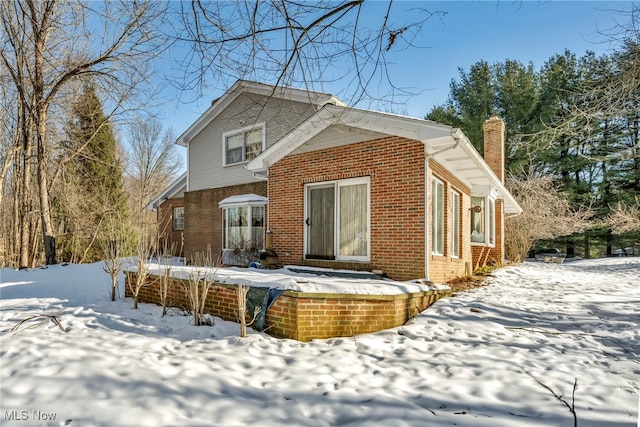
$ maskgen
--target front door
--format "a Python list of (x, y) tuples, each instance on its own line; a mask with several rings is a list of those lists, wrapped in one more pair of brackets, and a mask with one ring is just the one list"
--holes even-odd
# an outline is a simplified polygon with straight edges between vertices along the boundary
[(307, 229), (307, 238), (306, 259), (322, 259), (331, 260), (335, 259), (335, 245), (334, 241), (335, 237), (335, 185), (328, 186), (311, 186), (307, 188), (307, 217), (305, 221)]

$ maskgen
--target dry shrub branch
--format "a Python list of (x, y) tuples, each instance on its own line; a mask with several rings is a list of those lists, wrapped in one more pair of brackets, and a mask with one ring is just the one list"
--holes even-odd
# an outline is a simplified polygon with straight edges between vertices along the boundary
[(580, 232), (592, 227), (590, 220), (593, 214), (589, 206), (577, 210), (572, 208), (569, 200), (564, 193), (557, 189), (549, 178), (530, 177), (518, 180), (509, 178), (507, 185), (523, 210), (522, 214), (507, 218), (505, 222), (505, 251), (508, 258), (513, 262), (522, 262), (530, 248), (540, 239), (551, 239)]

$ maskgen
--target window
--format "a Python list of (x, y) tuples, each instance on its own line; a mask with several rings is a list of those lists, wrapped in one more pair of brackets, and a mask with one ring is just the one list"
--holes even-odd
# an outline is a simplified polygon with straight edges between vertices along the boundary
[(223, 134), (224, 165), (228, 165), (246, 162), (251, 160), (258, 156), (265, 148), (265, 131), (264, 124), (260, 124), (235, 131)]
[(485, 213), (485, 198), (481, 197), (471, 197), (471, 242), (480, 243), (485, 243), (485, 228), (486, 224)]
[(364, 261), (369, 261), (369, 177), (307, 185), (305, 195), (306, 221), (306, 250), (305, 258), (313, 259)]
[(443, 255), (444, 253), (444, 186), (443, 182), (433, 177), (432, 182), (432, 254)]
[(452, 189), (451, 194), (451, 207), (450, 211), (451, 221), (451, 246), (450, 255), (453, 257), (460, 257), (460, 193)]
[(173, 230), (183, 230), (184, 228), (184, 207), (177, 207), (173, 209)]
[(259, 250), (264, 249), (264, 206), (244, 206), (240, 207), (231, 207), (223, 209), (223, 215), (224, 249)]
[(491, 246), (495, 245), (495, 197), (492, 195), (482, 197), (477, 197), (475, 196), (471, 198), (471, 243), (490, 245)]
[(265, 222), (265, 207), (267, 203), (267, 197), (251, 194), (247, 195), (231, 196), (221, 201), (218, 205), (222, 208), (223, 230), (223, 249), (236, 250), (264, 250)]

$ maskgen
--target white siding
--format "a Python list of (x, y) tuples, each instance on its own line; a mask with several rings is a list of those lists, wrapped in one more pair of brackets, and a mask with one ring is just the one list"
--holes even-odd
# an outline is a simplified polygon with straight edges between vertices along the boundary
[(245, 93), (239, 96), (222, 112), (198, 134), (189, 141), (188, 155), (189, 183), (189, 191), (195, 191), (210, 188), (215, 188), (248, 183), (260, 181), (253, 177), (251, 172), (244, 169), (244, 164), (223, 166), (223, 134), (258, 123), (264, 122), (266, 129), (266, 142), (268, 147), (274, 143), (296, 126), (309, 117), (315, 112), (315, 105)]

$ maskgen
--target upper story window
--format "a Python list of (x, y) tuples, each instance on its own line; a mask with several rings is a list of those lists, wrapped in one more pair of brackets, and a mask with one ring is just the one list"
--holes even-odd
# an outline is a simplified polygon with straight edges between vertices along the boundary
[(490, 194), (483, 197), (475, 196), (471, 197), (471, 244), (495, 246), (495, 195)]
[(233, 131), (229, 132), (223, 134), (223, 152), (224, 165), (229, 165), (247, 162), (258, 156), (266, 147), (265, 128), (264, 123), (261, 123)]
[(183, 230), (184, 228), (184, 207), (177, 207), (173, 209), (173, 230)]

